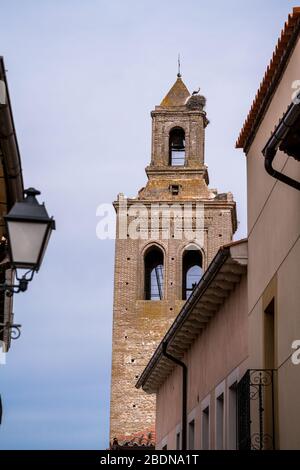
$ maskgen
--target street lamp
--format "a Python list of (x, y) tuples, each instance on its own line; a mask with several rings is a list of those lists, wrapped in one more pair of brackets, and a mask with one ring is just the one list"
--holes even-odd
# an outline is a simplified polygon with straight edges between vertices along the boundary
[[(4, 217), (8, 239), (8, 249), (10, 261), (10, 266), (16, 273), (16, 278), (20, 284), (11, 286), (6, 284), (0, 284), (0, 290), (5, 290), (10, 294), (27, 290), (28, 282), (32, 280), (34, 273), (38, 271), (42, 262), (52, 230), (56, 228), (54, 218), (50, 218), (44, 205), (39, 203), (35, 197), (41, 193), (32, 187), (23, 192), (26, 197), (20, 202), (16, 202), (8, 214)], [(17, 274), (17, 269), (25, 269), (26, 272), (20, 279)]]

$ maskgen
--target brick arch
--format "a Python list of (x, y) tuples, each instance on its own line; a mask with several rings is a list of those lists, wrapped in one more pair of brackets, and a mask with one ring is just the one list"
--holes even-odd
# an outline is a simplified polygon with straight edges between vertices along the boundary
[(169, 135), (170, 131), (175, 128), (182, 128), (184, 131), (186, 135), (188, 131), (188, 127), (187, 125), (188, 123), (189, 122), (178, 119), (168, 123), (165, 127), (165, 133)]
[(182, 288), (183, 280), (182, 276), (183, 266), (183, 257), (184, 253), (189, 247), (193, 246), (198, 250), (200, 251), (202, 258), (202, 269), (204, 270), (206, 259), (204, 248), (195, 242), (193, 241), (189, 241), (187, 242), (185, 241), (178, 246), (176, 254), (177, 266), (176, 272), (177, 284), (176, 282), (177, 288), (177, 294), (178, 298), (181, 298), (182, 292)]
[(141, 251), (141, 255), (144, 259), (144, 257), (147, 251), (151, 249), (154, 246), (162, 250), (164, 257), (164, 261), (165, 263), (166, 253), (166, 247), (161, 243), (155, 240), (150, 240), (152, 241), (148, 241), (143, 247)]
[(171, 125), (168, 131), (168, 135), (170, 136), (171, 131), (175, 129), (179, 129), (183, 130), (186, 135), (186, 131), (185, 128), (182, 124), (181, 122), (179, 126), (179, 123), (178, 125), (173, 123), (173, 125)]
[(200, 251), (202, 256), (203, 262), (204, 265), (205, 256), (203, 247), (201, 246), (197, 243), (193, 241), (185, 243), (185, 245), (180, 247), (179, 248), (181, 252), (181, 257), (183, 256), (184, 252), (188, 250), (192, 247), (195, 247), (195, 249)]
[(175, 128), (182, 128), (185, 134), (185, 157), (186, 163), (187, 163), (189, 156), (189, 142), (190, 144), (189, 133), (190, 128), (189, 126), (189, 122), (178, 119), (173, 121), (166, 124), (165, 125), (164, 129), (163, 148), (164, 157), (164, 161), (168, 166), (169, 160), (169, 137), (171, 130)]
[[(187, 276), (188, 270), (189, 269), (184, 270), (184, 264), (185, 254), (194, 251), (200, 254), (200, 260), (201, 264), (200, 265), (203, 276), (204, 268), (204, 255), (203, 251), (199, 245), (197, 243), (191, 242), (186, 245), (182, 251), (181, 254), (180, 260), (181, 264), (181, 268), (180, 272), (181, 276), (181, 280), (180, 284), (181, 288), (181, 295), (183, 295), (184, 289), (185, 291), (185, 297), (181, 297), (187, 299), (186, 294), (187, 290), (186, 279), (183, 275), (185, 271), (185, 276)], [(193, 266), (193, 264), (189, 266)], [(185, 289), (184, 288), (185, 285)]]
[(167, 296), (167, 281), (166, 283), (167, 277), (167, 248), (161, 243), (157, 241), (151, 240), (144, 245), (140, 251), (139, 264), (140, 281), (139, 282), (139, 295), (140, 299), (145, 300), (145, 262), (144, 262), (146, 254), (154, 247), (158, 248), (162, 252), (163, 256), (163, 300), (165, 300)]

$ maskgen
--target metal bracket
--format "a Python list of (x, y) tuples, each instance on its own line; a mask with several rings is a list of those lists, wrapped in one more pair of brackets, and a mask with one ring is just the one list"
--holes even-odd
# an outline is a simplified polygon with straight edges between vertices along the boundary
[(0, 323), (0, 333), (7, 329), (10, 330), (10, 338), (13, 339), (17, 339), (19, 338), (21, 334), (21, 330), (20, 329), (22, 325), (20, 324), (14, 324), (10, 322), (5, 322), (7, 323)]
[(28, 283), (32, 280), (34, 275), (34, 271), (32, 270), (28, 270), (23, 276), (19, 278), (16, 271), (16, 279), (18, 282), (18, 284), (13, 284), (11, 285), (5, 282), (0, 284), (0, 291), (5, 292), (8, 297), (10, 297), (15, 293), (24, 292), (26, 291), (28, 287)]

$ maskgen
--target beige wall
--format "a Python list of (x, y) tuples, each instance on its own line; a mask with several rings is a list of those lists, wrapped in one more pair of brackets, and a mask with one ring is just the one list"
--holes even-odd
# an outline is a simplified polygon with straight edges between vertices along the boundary
[[(247, 348), (247, 285), (246, 276), (243, 276), (241, 282), (212, 319), (206, 328), (197, 338), (183, 359), (188, 367), (188, 408), (189, 420), (195, 419), (195, 449), (201, 448), (201, 409), (204, 400), (210, 399), (211, 406), (210, 413), (210, 434), (211, 448), (215, 447), (215, 388), (224, 381), (225, 404), (228, 400), (227, 393), (231, 373), (233, 378), (240, 378), (246, 370)], [(157, 396), (157, 409), (156, 426), (158, 449), (167, 444), (168, 449), (175, 449), (176, 441), (176, 434), (180, 428), (181, 416), (181, 369), (177, 366), (160, 389)], [(225, 431), (225, 438), (224, 447), (228, 447)], [(227, 419), (225, 415), (225, 429), (227, 426)], [(227, 409), (225, 405), (225, 414)]]
[[(299, 313), (300, 297), (299, 269), (300, 259), (300, 192), (276, 180), (267, 174), (264, 168), (264, 159), (261, 152), (275, 127), (291, 102), (293, 90), (292, 83), (300, 78), (300, 39), (298, 42), (268, 109), (247, 155), (248, 205), (248, 251), (249, 255), (248, 276), (249, 344), (249, 363), (251, 368), (264, 368), (264, 311), (267, 299), (274, 294), (275, 302), (275, 367), (278, 371), (276, 420), (277, 436), (276, 445), (280, 448), (300, 448), (300, 366), (292, 365), (290, 357), (292, 352), (291, 345), (293, 340), (300, 339), (300, 317)], [(275, 160), (276, 168), (300, 181), (300, 164), (279, 151)]]
[[(299, 313), (300, 299), (299, 267), (300, 263), (300, 192), (274, 179), (265, 172), (262, 152), (271, 134), (290, 104), (294, 90), (292, 86), (293, 82), (300, 79), (300, 43), (299, 39), (247, 155), (248, 217), (248, 275), (198, 338), (184, 358), (189, 371), (188, 408), (189, 419), (195, 419), (196, 448), (201, 448), (201, 431), (202, 409), (210, 403), (210, 448), (215, 448), (216, 389), (225, 393), (225, 430), (224, 447), (229, 448), (228, 434), (228, 385), (233, 381), (242, 377), (246, 369), (266, 369), (266, 357), (269, 345), (270, 324), (266, 323), (265, 309), (274, 297), (274, 354), (275, 382), (275, 421), (276, 447), (282, 449), (300, 449), (300, 365), (293, 365), (291, 360), (293, 340), (300, 340), (300, 317)], [(158, 449), (165, 445), (174, 450), (176, 443), (176, 433), (180, 430), (181, 416), (181, 370), (177, 367), (161, 387), (157, 396), (157, 435)], [(300, 182), (300, 164), (279, 151), (273, 165)], [(252, 420), (255, 426), (257, 416), (252, 415)]]

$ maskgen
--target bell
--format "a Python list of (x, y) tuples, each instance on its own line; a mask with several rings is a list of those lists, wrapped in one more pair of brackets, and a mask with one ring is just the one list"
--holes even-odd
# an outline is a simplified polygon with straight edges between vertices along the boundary
[(178, 151), (186, 149), (185, 148), (185, 138), (184, 131), (180, 129), (177, 129), (173, 131), (170, 136), (170, 140), (171, 148)]

